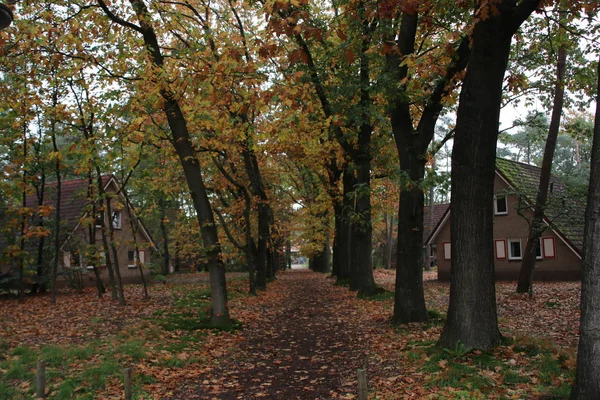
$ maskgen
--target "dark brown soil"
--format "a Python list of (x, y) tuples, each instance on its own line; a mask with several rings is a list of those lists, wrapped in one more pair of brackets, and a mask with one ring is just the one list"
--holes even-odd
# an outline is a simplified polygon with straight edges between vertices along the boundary
[(295, 270), (278, 275), (278, 280), (268, 286), (270, 291), (247, 303), (262, 315), (244, 327), (239, 347), (233, 350), (212, 369), (202, 382), (188, 383), (173, 400), (178, 399), (323, 399), (337, 398), (357, 393), (357, 369), (365, 365), (368, 345), (362, 333), (364, 329), (352, 322), (356, 313), (354, 294), (348, 293), (347, 288), (335, 287), (331, 279), (325, 279), (323, 275), (303, 270)]

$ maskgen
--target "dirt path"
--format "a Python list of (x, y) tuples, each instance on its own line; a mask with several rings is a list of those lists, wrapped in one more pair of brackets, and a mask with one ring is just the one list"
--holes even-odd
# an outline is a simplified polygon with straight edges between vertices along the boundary
[(189, 384), (173, 399), (254, 399), (258, 398), (279, 399), (324, 399), (339, 398), (356, 392), (356, 370), (366, 364), (366, 356), (369, 345), (363, 333), (364, 329), (356, 323), (355, 295), (348, 292), (347, 288), (337, 287), (322, 275), (303, 270), (295, 270), (278, 275), (277, 281), (269, 285), (269, 291), (255, 299), (246, 299), (243, 306), (256, 312), (257, 318), (246, 323), (241, 334), (243, 338), (235, 349), (231, 349), (199, 385)]

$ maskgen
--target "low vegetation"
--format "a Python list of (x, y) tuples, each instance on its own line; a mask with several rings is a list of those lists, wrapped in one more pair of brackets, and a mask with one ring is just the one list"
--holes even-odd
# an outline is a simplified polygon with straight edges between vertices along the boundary
[[(53, 399), (93, 399), (122, 395), (123, 368), (134, 369), (134, 398), (164, 398), (175, 394), (182, 385), (200, 381), (224, 359), (234, 357), (244, 338), (243, 326), (251, 322), (253, 326), (269, 326), (269, 320), (261, 321), (265, 305), (272, 307), (271, 297), (283, 298), (286, 288), (280, 280), (272, 283), (270, 289), (256, 297), (246, 296), (247, 282), (235, 278), (229, 284), (231, 314), (239, 321), (233, 331), (207, 330), (208, 289), (205, 283), (152, 286), (150, 300), (144, 300), (139, 287), (127, 287), (129, 305), (123, 308), (106, 299), (98, 299), (92, 290), (60, 293), (57, 306), (51, 307), (47, 295), (27, 298), (24, 304), (8, 298), (1, 299), (0, 316), (0, 399), (29, 399), (35, 392), (35, 371), (37, 360), (46, 360), (47, 397)], [(394, 278), (393, 272), (377, 270), (377, 283), (387, 290), (372, 298), (358, 299), (346, 291), (332, 291), (332, 299), (322, 299), (348, 305), (348, 298), (339, 299), (334, 296), (349, 296), (357, 311), (351, 315), (357, 326), (365, 327), (361, 342), (368, 346), (368, 374), (371, 399), (396, 399), (409, 393), (416, 398), (453, 399), (567, 398), (573, 379), (576, 340), (578, 283), (539, 283), (534, 298), (513, 294), (514, 283), (498, 283), (499, 315), (505, 342), (491, 352), (472, 351), (460, 345), (452, 349), (438, 348), (436, 342), (444, 322), (449, 285), (425, 278), (430, 320), (426, 323), (395, 326), (388, 321), (394, 297), (388, 293)], [(338, 397), (353, 398), (355, 386), (349, 384)]]

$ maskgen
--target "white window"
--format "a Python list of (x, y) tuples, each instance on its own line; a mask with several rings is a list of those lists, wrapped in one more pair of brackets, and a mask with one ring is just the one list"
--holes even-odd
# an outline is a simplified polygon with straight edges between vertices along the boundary
[(113, 229), (121, 229), (122, 227), (122, 215), (121, 211), (113, 211), (112, 216), (112, 223)]
[(556, 257), (555, 250), (555, 246), (554, 237), (542, 237), (541, 239), (544, 259), (545, 258), (554, 258)]
[(134, 250), (129, 250), (128, 253), (128, 268), (133, 269), (133, 268), (137, 268), (138, 256), (138, 252), (139, 254), (139, 260), (142, 265), (145, 261), (145, 255), (143, 250), (136, 251)]
[(499, 259), (506, 259), (506, 240), (504, 239), (497, 239), (496, 241), (495, 239), (495, 244), (496, 258)]
[(443, 245), (444, 255), (444, 259), (446, 260), (450, 260), (451, 258), (451, 243), (449, 242), (444, 242)]
[(63, 252), (63, 265), (65, 268), (78, 267), (81, 265), (81, 257), (79, 253), (80, 252)]
[(497, 215), (504, 215), (508, 214), (507, 198), (503, 195), (498, 195), (494, 197), (494, 214)]
[(521, 239), (508, 239), (508, 256), (509, 260), (521, 260), (522, 258), (522, 254)]
[(540, 237), (538, 240), (538, 245), (536, 249), (536, 259), (540, 260), (543, 258), (542, 255), (542, 241)]
[(64, 252), (63, 255), (63, 266), (66, 268), (70, 268), (71, 266), (71, 253), (69, 252)]

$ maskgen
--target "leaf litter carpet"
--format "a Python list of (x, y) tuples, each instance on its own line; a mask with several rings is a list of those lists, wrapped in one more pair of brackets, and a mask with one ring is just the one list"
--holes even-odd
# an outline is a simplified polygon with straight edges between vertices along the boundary
[[(186, 383), (173, 399), (315, 399), (354, 398), (357, 390), (357, 369), (365, 366), (369, 345), (363, 324), (364, 319), (357, 316), (363, 312), (356, 308), (356, 294), (350, 292), (344, 287), (334, 286), (332, 279), (324, 279), (323, 275), (304, 270), (292, 270), (278, 275), (278, 280), (270, 284), (267, 292), (236, 307), (244, 307), (243, 314), (255, 313), (256, 317), (246, 323), (241, 333), (244, 339), (231, 349), (198, 381)], [(236, 311), (234, 307), (231, 312), (235, 316)]]

